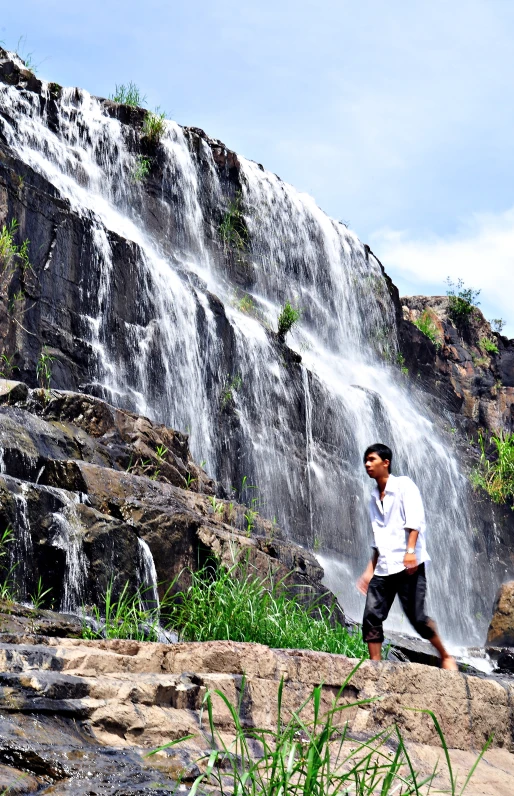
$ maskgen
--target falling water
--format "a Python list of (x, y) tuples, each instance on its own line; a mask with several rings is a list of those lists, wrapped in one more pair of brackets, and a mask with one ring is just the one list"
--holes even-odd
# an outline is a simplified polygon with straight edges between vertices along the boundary
[[(57, 124), (50, 127), (38, 95), (0, 84), (0, 130), (16, 156), (51, 182), (90, 232), (91, 257), (80, 287), (82, 338), (92, 352), (89, 387), (112, 400), (189, 432), (193, 455), (229, 487), (244, 476), (259, 487), (260, 503), (298, 543), (321, 543), (327, 576), (349, 611), (359, 614), (362, 607), (353, 584), (368, 555), (370, 539), (367, 505), (370, 486), (361, 464), (365, 446), (381, 439), (395, 451), (394, 472), (413, 476), (426, 502), (432, 559), (431, 606), (446, 635), (456, 640), (480, 641), (485, 627), (475, 620), (474, 593), (494, 594), (495, 581), (478, 567), (473, 553), (465, 478), (439, 437), (437, 429), (393, 366), (397, 351), (393, 306), (378, 262), (347, 227), (327, 217), (312, 200), (252, 162), (240, 158), (241, 201), (250, 241), (244, 252), (224, 253), (217, 227), (229, 200), (209, 143), (169, 121), (160, 148), (162, 179), (157, 200), (130, 177), (135, 167), (134, 130), (108, 115), (103, 104), (83, 90), (65, 89), (58, 104)], [(71, 508), (57, 520), (67, 555), (67, 605), (80, 598), (83, 568)], [(303, 358), (301, 379), (270, 332), (285, 301), (291, 301), (303, 310), (301, 326), (287, 341)], [(131, 301), (122, 296), (115, 278), (115, 241), (126, 241), (124, 289), (131, 289)], [(223, 385), (237, 374), (230, 430), (219, 409)]]
[(52, 542), (53, 546), (65, 552), (65, 566), (61, 604), (60, 609), (65, 612), (73, 612), (80, 608), (84, 605), (86, 574), (87, 576), (87, 561), (83, 551), (83, 528), (77, 515), (75, 507), (80, 498), (62, 490), (45, 487), (46, 490), (57, 494), (64, 503), (64, 507), (58, 511), (52, 513), (54, 535)]
[(139, 555), (139, 567), (140, 571), (139, 578), (141, 591), (145, 602), (150, 610), (159, 610), (160, 605), (158, 591), (157, 575), (154, 560), (148, 544), (142, 539), (138, 537)]

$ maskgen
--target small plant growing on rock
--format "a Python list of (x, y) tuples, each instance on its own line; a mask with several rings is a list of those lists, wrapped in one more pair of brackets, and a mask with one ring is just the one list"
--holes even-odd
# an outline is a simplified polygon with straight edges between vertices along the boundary
[(13, 574), (17, 564), (13, 564), (8, 570), (4, 565), (3, 559), (7, 557), (8, 553), (8, 545), (14, 541), (14, 533), (11, 527), (8, 525), (0, 536), (0, 569), (3, 580), (0, 580), (0, 600), (14, 601), (15, 597), (13, 590), (14, 586), (13, 581)]
[(143, 135), (152, 144), (158, 144), (165, 132), (166, 128), (166, 122), (165, 124), (166, 114), (163, 112), (159, 112), (159, 108), (156, 108), (155, 112), (147, 111), (143, 124)]
[(146, 101), (146, 96), (142, 95), (136, 84), (131, 81), (127, 84), (116, 84), (114, 94), (109, 97), (112, 101), (121, 104), (128, 105), (134, 107), (142, 107)]
[(497, 345), (495, 341), (485, 337), (480, 339), (479, 343), (481, 348), (488, 353), (494, 354), (498, 354), (499, 350)]
[(236, 301), (236, 307), (242, 312), (246, 314), (253, 314), (256, 308), (255, 303), (251, 296), (248, 294), (244, 294), (241, 298)]
[(242, 197), (240, 192), (237, 192), (235, 197), (230, 203), (223, 217), (218, 229), (220, 236), (225, 248), (231, 247), (241, 251), (246, 248), (248, 240), (248, 233), (242, 209)]
[(44, 598), (52, 591), (51, 587), (44, 590), (41, 576), (40, 575), (36, 586), (36, 590), (34, 594), (29, 595), (29, 598), (32, 603), (32, 605), (35, 610), (39, 610), (43, 606)]
[(7, 354), (3, 353), (0, 357), (0, 366), (3, 368), (0, 371), (0, 377), (6, 379), (10, 379), (15, 371), (20, 369), (13, 363), (14, 357), (13, 354), (10, 358)]
[(278, 319), (278, 334), (281, 338), (285, 338), (285, 336), (299, 320), (301, 316), (301, 310), (293, 307), (290, 302), (286, 302), (280, 312)]
[(49, 354), (47, 348), (43, 346), (36, 367), (36, 376), (41, 388), (49, 392), (52, 375), (52, 363), (54, 362), (55, 358)]
[(429, 312), (425, 309), (419, 318), (413, 321), (414, 325), (418, 328), (420, 332), (430, 339), (438, 350), (442, 344), (441, 336), (437, 326)]
[(226, 377), (221, 396), (221, 408), (224, 409), (233, 401), (234, 393), (241, 389), (242, 383), (242, 379), (240, 375), (236, 375), (232, 377), (228, 376)]
[(480, 304), (477, 299), (481, 291), (464, 287), (464, 283), (462, 279), (458, 279), (456, 284), (448, 277), (446, 281), (448, 285), (447, 294), (449, 302), (448, 307), (451, 320), (459, 327), (467, 325), (470, 321), (473, 315), (475, 308)]
[(166, 456), (168, 452), (168, 448), (166, 446), (162, 445), (158, 445), (156, 449), (156, 455), (160, 462), (164, 461)]
[(138, 155), (136, 159), (136, 165), (134, 169), (131, 174), (131, 178), (133, 182), (141, 182), (149, 175), (151, 167), (151, 161), (147, 158), (142, 155)]
[(486, 440), (484, 434), (481, 430), (478, 437), (478, 442), (480, 450), (480, 461), (470, 477), (475, 488), (482, 487), (489, 495), (494, 502), (501, 504), (511, 504), (514, 508), (514, 434), (503, 432), (490, 436), (489, 443), (493, 449), (493, 458), (488, 458), (486, 450)]
[(210, 502), (215, 514), (222, 515), (224, 512), (224, 505), (222, 501), (218, 501), (215, 496), (210, 496), (209, 499)]
[(20, 265), (22, 272), (31, 267), (28, 251), (30, 242), (27, 238), (19, 245), (16, 244), (14, 239), (19, 226), (17, 219), (12, 219), (9, 224), (4, 224), (0, 229), (0, 267), (2, 274), (12, 275), (17, 265)]

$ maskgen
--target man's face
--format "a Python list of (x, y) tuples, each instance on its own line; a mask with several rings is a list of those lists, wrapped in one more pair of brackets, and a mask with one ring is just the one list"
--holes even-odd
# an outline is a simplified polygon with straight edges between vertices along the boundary
[(384, 477), (389, 475), (389, 465), (390, 463), (388, 459), (383, 460), (376, 452), (372, 452), (366, 457), (364, 465), (368, 476), (375, 479)]

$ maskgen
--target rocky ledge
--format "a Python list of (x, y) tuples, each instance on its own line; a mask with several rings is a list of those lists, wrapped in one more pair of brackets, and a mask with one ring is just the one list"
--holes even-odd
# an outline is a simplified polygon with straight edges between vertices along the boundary
[[(341, 712), (339, 722), (348, 724), (352, 741), (362, 742), (378, 731), (397, 724), (420, 771), (430, 771), (442, 753), (432, 719), (420, 710), (432, 710), (440, 721), (457, 772), (469, 771), (477, 753), (492, 733), (493, 741), (467, 792), (471, 796), (504, 796), (514, 790), (514, 686), (506, 682), (480, 679), (460, 673), (446, 672), (417, 664), (364, 663), (351, 675), (357, 662), (338, 655), (292, 650), (272, 650), (262, 645), (219, 642), (164, 644), (129, 641), (89, 641), (3, 634), (0, 638), (0, 786), (16, 783), (10, 793), (95, 794), (154, 794), (170, 792), (180, 780), (185, 791), (206, 764), (198, 760), (211, 746), (203, 703), (208, 690), (212, 695), (213, 722), (227, 742), (235, 732), (231, 714), (217, 692), (239, 707), (242, 726), (275, 729), (277, 720), (277, 693), (281, 678), (284, 682), (282, 702), (283, 717), (290, 716), (321, 682), (323, 711), (331, 707), (335, 698), (348, 707)], [(161, 745), (191, 735), (188, 739), (148, 759), (145, 754)], [(448, 786), (442, 772), (436, 785)], [(308, 706), (301, 715), (310, 721)]]
[(332, 604), (333, 598), (321, 584), (323, 570), (308, 551), (282, 538), (277, 526), (228, 495), (191, 458), (186, 435), (83, 394), (53, 390), (31, 389), (21, 382), (0, 380), (0, 534), (10, 527), (13, 533), (12, 543), (7, 546), (17, 596), (23, 600), (36, 592), (39, 578), (43, 592), (49, 589), (44, 606), (67, 611), (98, 603), (113, 577), (121, 587), (128, 582), (133, 589), (147, 584), (148, 568), (140, 541), (145, 543), (155, 563), (155, 578), (162, 593), (175, 578), (175, 589), (180, 590), (189, 584), (189, 571), (200, 567), (212, 553), (226, 562), (244, 553), (260, 573), (285, 578), (285, 582), (299, 599), (319, 598)]

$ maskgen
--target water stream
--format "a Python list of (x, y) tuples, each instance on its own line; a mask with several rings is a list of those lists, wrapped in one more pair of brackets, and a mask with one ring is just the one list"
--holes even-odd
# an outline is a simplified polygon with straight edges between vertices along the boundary
[[(89, 385), (118, 405), (127, 406), (189, 433), (192, 452), (213, 476), (233, 487), (244, 476), (259, 489), (259, 505), (297, 542), (321, 549), (327, 576), (349, 614), (358, 617), (363, 607), (353, 582), (366, 562), (371, 540), (366, 510), (370, 486), (362, 466), (362, 452), (370, 442), (385, 441), (395, 450), (394, 473), (411, 475), (419, 485), (427, 506), (432, 562), (430, 606), (445, 635), (458, 643), (481, 643), (486, 619), (478, 621), (474, 593), (494, 594), (496, 583), (475, 561), (465, 480), (432, 420), (411, 397), (409, 384), (395, 365), (397, 349), (393, 308), (379, 264), (347, 227), (325, 215), (312, 200), (252, 162), (240, 157), (241, 205), (250, 238), (244, 252), (225, 253), (219, 239), (218, 223), (230, 199), (208, 143), (169, 121), (160, 148), (161, 172), (158, 197), (149, 198), (142, 184), (134, 181), (134, 131), (108, 115), (100, 102), (83, 90), (65, 89), (59, 102), (57, 128), (51, 129), (38, 95), (0, 84), (0, 129), (15, 155), (52, 183), (90, 230), (91, 258), (81, 288), (81, 334), (93, 353)], [(285, 300), (302, 308), (302, 322), (287, 343), (304, 358), (299, 380), (269, 333)], [(115, 236), (125, 239), (134, 262), (121, 287), (115, 278)], [(231, 433), (223, 424), (220, 402), (223, 386), (235, 378)], [(70, 600), (79, 599), (81, 562), (70, 552), (69, 562)], [(63, 540), (74, 550), (72, 516), (63, 517)], [(213, 293), (222, 304), (225, 317), (222, 336)], [(124, 289), (138, 300), (124, 301)]]

